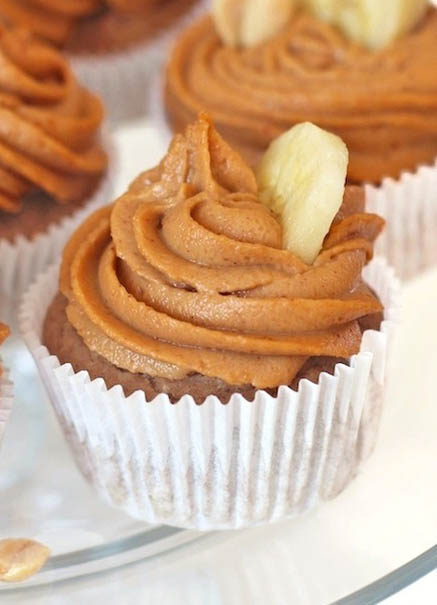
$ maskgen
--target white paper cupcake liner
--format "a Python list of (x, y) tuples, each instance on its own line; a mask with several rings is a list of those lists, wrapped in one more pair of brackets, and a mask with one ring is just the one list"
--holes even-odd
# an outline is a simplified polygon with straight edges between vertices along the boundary
[(375, 244), (375, 253), (384, 256), (395, 269), (398, 275), (405, 280), (415, 276), (423, 270), (437, 264), (437, 160), (433, 165), (420, 167), (415, 173), (404, 172), (399, 180), (385, 179), (380, 186), (366, 185), (366, 207), (369, 212), (374, 212), (384, 217), (387, 222), (386, 228)]
[(51, 355), (41, 341), (42, 328), (47, 309), (57, 290), (58, 267), (53, 267), (38, 279), (25, 295), (20, 313), (20, 330), (35, 359), (62, 427), (81, 470), (105, 500), (136, 518), (152, 524), (162, 523), (201, 530), (238, 528), (269, 522), (304, 512), (341, 492), (373, 449), (382, 408), (387, 356), (398, 313), (398, 283), (384, 261), (377, 259), (366, 268), (365, 277), (380, 297), (385, 307), (385, 319), (379, 331), (368, 330), (364, 333), (360, 353), (352, 357), (349, 366), (337, 364), (334, 375), (322, 373), (318, 385), (302, 379), (298, 392), (282, 385), (275, 398), (260, 390), (252, 403), (235, 393), (226, 406), (212, 395), (199, 407), (190, 396), (185, 396), (174, 406), (163, 393), (148, 403), (140, 390), (126, 398), (120, 385), (107, 390), (103, 378), (91, 381), (87, 371), (75, 373), (70, 364), (60, 365), (58, 358)]
[(2, 441), (3, 435), (12, 409), (13, 401), (13, 385), (9, 377), (8, 371), (3, 367), (3, 372), (0, 378), (0, 447)]
[(97, 56), (87, 55), (69, 55), (69, 59), (78, 78), (86, 87), (100, 96), (104, 102), (109, 121), (113, 123), (136, 119), (146, 114), (150, 96), (150, 88), (156, 74), (161, 68), (173, 40), (177, 34), (194, 18), (205, 10), (205, 3), (202, 1), (195, 5), (171, 27), (150, 41), (136, 45), (127, 50), (109, 53)]
[(59, 258), (67, 239), (79, 224), (91, 213), (100, 207), (112, 202), (113, 186), (113, 175), (117, 160), (115, 149), (110, 137), (105, 139), (104, 145), (109, 154), (108, 172), (101, 182), (97, 190), (87, 203), (73, 214), (50, 226), (46, 232), (42, 232), (31, 239), (23, 236), (18, 236), (11, 242), (5, 239), (0, 239), (0, 318), (7, 323), (14, 323), (17, 304), (24, 292), (39, 273)]

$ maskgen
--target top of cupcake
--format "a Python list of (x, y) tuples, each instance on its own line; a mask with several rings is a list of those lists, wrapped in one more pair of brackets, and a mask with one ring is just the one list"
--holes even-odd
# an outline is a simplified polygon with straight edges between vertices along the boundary
[[(90, 25), (96, 27), (96, 21), (94, 17), (99, 18), (105, 15), (108, 9), (112, 9), (117, 15), (137, 17), (142, 15), (149, 16), (151, 9), (158, 4), (163, 4), (161, 0), (0, 0), (0, 20), (9, 25), (22, 26), (58, 46), (64, 46), (68, 44), (76, 25), (80, 24), (85, 18), (90, 18)], [(137, 37), (134, 20), (128, 24), (129, 31)], [(184, 4), (188, 1), (174, 0), (165, 4)], [(111, 29), (112, 25), (108, 24), (104, 27)], [(85, 32), (86, 37), (89, 32)], [(98, 32), (98, 37), (102, 34)]]
[(177, 135), (159, 166), (142, 174), (113, 206), (97, 212), (80, 227), (65, 249), (61, 273), (61, 290), (68, 299), (67, 316), (88, 347), (116, 366), (131, 372), (176, 379), (195, 373), (219, 378), (231, 385), (250, 384), (258, 388), (267, 388), (290, 383), (308, 358), (314, 356), (347, 357), (359, 351), (361, 337), (358, 319), (381, 310), (381, 304), (362, 282), (361, 270), (372, 253), (372, 243), (384, 223), (378, 216), (364, 213), (362, 200), (356, 189), (347, 191), (330, 230), (313, 262), (308, 264), (291, 251), (283, 248), (284, 238), (279, 217), (261, 203), (254, 173), (217, 133), (208, 118), (202, 116), (181, 135)]
[[(308, 120), (342, 137), (348, 146), (351, 155), (349, 179), (354, 182), (378, 182), (385, 176), (397, 177), (402, 170), (413, 170), (421, 163), (430, 163), (437, 153), (437, 88), (434, 74), (437, 70), (437, 9), (430, 8), (426, 18), (421, 20), (416, 28), (388, 46), (375, 51), (351, 40), (334, 26), (308, 12), (299, 11), (293, 14), (279, 30), (257, 45), (247, 47), (222, 41), (213, 17), (204, 17), (187, 29), (176, 44), (167, 70), (166, 93), (167, 110), (174, 129), (179, 132), (203, 108), (210, 113), (219, 132), (241, 151), (248, 162), (254, 165), (271, 140), (298, 122)], [(383, 12), (387, 3), (378, 1)]]
[(11, 25), (21, 26), (58, 45), (64, 44), (70, 35), (75, 21), (82, 17), (95, 14), (103, 4), (103, 0), (0, 0), (0, 19)]
[(216, 28), (225, 43), (232, 46), (249, 47), (255, 46), (272, 38), (286, 25), (298, 5), (310, 11), (318, 18), (337, 26), (349, 39), (372, 49), (382, 48), (407, 32), (421, 21), (429, 5), (428, 0), (386, 0), (382, 3), (378, 0), (354, 0), (354, 2), (344, 2), (336, 0), (266, 0), (259, 2), (243, 0), (237, 4), (231, 0), (213, 0), (213, 15)]
[(36, 189), (44, 191), (61, 204), (83, 200), (93, 191), (106, 168), (107, 158), (99, 143), (99, 131), (103, 116), (102, 106), (98, 98), (81, 87), (77, 81), (64, 57), (56, 50), (35, 39), (29, 32), (15, 28), (9, 29), (0, 26), (0, 61), (2, 65), (0, 84), (0, 209), (9, 212), (17, 212), (24, 195)]

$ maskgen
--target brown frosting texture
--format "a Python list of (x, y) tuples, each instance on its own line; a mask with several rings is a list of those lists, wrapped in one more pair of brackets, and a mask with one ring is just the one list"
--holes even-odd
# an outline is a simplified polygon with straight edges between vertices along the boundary
[(0, 25), (0, 209), (9, 212), (18, 212), (23, 195), (36, 189), (44, 191), (60, 203), (80, 201), (93, 191), (106, 168), (107, 158), (98, 141), (99, 129), (103, 116), (102, 106), (98, 98), (85, 90), (78, 84), (67, 62), (58, 51), (38, 41), (27, 31), (16, 29), (7, 30)]
[(116, 10), (122, 13), (135, 14), (135, 13), (139, 14), (145, 11), (149, 11), (151, 7), (163, 4), (163, 0), (106, 0), (106, 4), (111, 8)]
[(238, 149), (251, 164), (255, 164), (272, 139), (299, 122), (310, 121), (342, 137), (350, 151), (349, 179), (353, 182), (371, 181), (378, 182), (385, 176), (397, 177), (402, 170), (414, 170), (419, 164), (432, 162), (437, 155), (437, 11), (431, 8), (424, 22), (414, 31), (381, 51), (373, 52), (346, 40), (336, 29), (304, 13), (296, 14), (285, 29), (269, 41), (257, 47), (243, 50), (224, 46), (216, 32), (211, 17), (204, 17), (188, 28), (176, 44), (168, 66), (166, 88), (166, 105), (171, 124), (179, 132), (203, 109), (210, 113), (220, 133)]
[(176, 379), (195, 373), (219, 378), (232, 385), (251, 384), (260, 389), (290, 383), (310, 356), (347, 357), (359, 351), (361, 336), (358, 319), (381, 310), (381, 304), (361, 281), (361, 270), (372, 253), (372, 243), (382, 227), (383, 220), (347, 203), (339, 214), (315, 263), (310, 267), (282, 247), (281, 228), (277, 218), (257, 200), (257, 186), (253, 172), (221, 138), (206, 117), (202, 117), (182, 134), (175, 137), (166, 156), (158, 167), (141, 175), (115, 204), (92, 215), (76, 232), (65, 249), (60, 282), (61, 291), (68, 298), (67, 316), (87, 346), (118, 367), (131, 372)]
[(103, 0), (0, 0), (0, 18), (8, 24), (24, 27), (46, 39), (58, 45), (64, 44), (70, 35), (76, 21), (83, 17), (92, 15), (103, 6)]
[[(194, 0), (0, 0), (0, 20), (7, 25), (22, 26), (58, 46), (65, 46), (73, 52), (92, 51), (96, 52), (103, 49), (106, 43), (111, 50), (138, 42), (141, 37), (148, 37), (157, 30), (167, 25), (181, 14)], [(93, 40), (93, 33), (97, 40)]]
[(80, 20), (64, 47), (71, 53), (81, 55), (96, 55), (114, 52), (122, 51), (138, 44), (147, 43), (160, 33), (165, 32), (176, 22), (195, 4), (197, 0), (105, 0), (103, 9), (93, 16)]

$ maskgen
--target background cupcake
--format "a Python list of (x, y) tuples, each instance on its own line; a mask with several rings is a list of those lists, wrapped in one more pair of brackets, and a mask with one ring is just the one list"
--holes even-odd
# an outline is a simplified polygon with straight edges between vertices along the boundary
[(193, 4), (194, 0), (102, 0), (0, 0), (0, 19), (8, 25), (22, 26), (55, 45), (66, 49), (74, 53), (104, 53), (121, 50), (152, 38), (162, 31), (172, 26), (177, 19)]
[(66, 61), (58, 51), (38, 41), (27, 31), (13, 28), (8, 29), (0, 26), (0, 57), (3, 67), (0, 89), (0, 243), (1, 258), (0, 267), (1, 310), (3, 315), (9, 312), (15, 298), (36, 272), (50, 262), (74, 225), (74, 219), (84, 215), (78, 212), (94, 208), (104, 201), (108, 192), (108, 184), (105, 178), (108, 160), (100, 139), (100, 128), (103, 117), (103, 108), (99, 99), (80, 86)]
[[(8, 374), (0, 364), (0, 446), (3, 435), (10, 413), (12, 405), (12, 385), (8, 378)], [(1, 323), (0, 324), (0, 346), (9, 334), (9, 330), (7, 326)]]
[[(58, 296), (53, 286), (56, 268), (41, 278), (26, 297), (21, 318), (21, 330), (36, 359), (62, 425), (82, 471), (109, 502), (146, 521), (201, 528), (236, 527), (268, 521), (305, 510), (318, 501), (334, 496), (348, 483), (373, 444), (380, 409), (389, 323), (381, 323), (383, 306), (388, 319), (392, 312), (394, 287), (384, 266), (375, 264), (367, 276), (376, 293), (361, 279), (362, 269), (372, 255), (372, 245), (384, 222), (379, 217), (364, 213), (359, 189), (348, 189), (342, 198), (347, 161), (344, 145), (335, 137), (306, 124), (299, 145), (285, 157), (305, 163), (310, 187), (321, 186), (325, 204), (333, 210), (311, 262), (302, 260), (314, 242), (308, 235), (298, 253), (288, 248), (293, 230), (302, 217), (292, 216), (292, 232), (286, 227), (291, 215), (283, 213), (283, 229), (276, 215), (258, 201), (262, 193), (251, 169), (218, 135), (208, 120), (204, 116), (175, 139), (160, 166), (141, 175), (113, 207), (99, 210), (78, 229), (64, 251)], [(271, 160), (274, 173), (284, 141), (280, 141), (267, 158), (259, 183), (263, 183)], [(320, 167), (327, 156), (329, 177)], [(315, 165), (306, 159), (317, 154)]]
[(23, 26), (70, 54), (76, 72), (83, 83), (102, 97), (107, 106), (109, 117), (115, 120), (141, 115), (146, 110), (147, 88), (150, 77), (158, 65), (165, 47), (165, 41), (183, 17), (196, 4), (196, 0), (20, 0), (0, 0), (0, 19), (7, 24)]
[[(368, 33), (351, 8), (334, 8), (334, 4), (311, 0), (306, 3), (316, 14), (302, 11), (291, 13), (291, 2), (280, 18), (270, 16), (267, 2), (264, 14), (251, 15), (250, 3), (245, 5), (246, 15), (234, 22), (227, 2), (215, 1), (214, 18), (207, 15), (189, 27), (180, 37), (172, 53), (166, 73), (165, 102), (169, 123), (178, 132), (203, 108), (210, 112), (220, 132), (254, 165), (271, 140), (297, 122), (308, 120), (343, 137), (350, 151), (349, 180), (356, 183), (369, 182), (379, 186), (377, 195), (374, 189), (369, 189), (370, 208), (388, 218), (388, 229), (378, 245), (405, 277), (433, 260), (437, 262), (437, 244), (429, 245), (430, 240), (436, 241), (434, 227), (437, 223), (437, 206), (422, 172), (402, 178), (403, 171), (415, 171), (423, 164), (429, 165), (434, 173), (437, 153), (437, 88), (431, 75), (437, 69), (435, 48), (437, 29), (437, 9), (427, 7), (426, 0), (415, 3), (405, 0), (389, 7), (377, 2), (356, 8), (357, 15), (364, 15), (373, 26)], [(397, 179), (400, 184), (395, 197), (385, 181), (386, 176)], [(408, 263), (412, 247), (418, 250), (415, 266)], [(411, 225), (412, 231), (396, 229), (398, 223)], [(244, 27), (246, 20), (251, 26), (252, 38), (248, 37)], [(354, 27), (345, 27), (344, 22), (355, 23)]]

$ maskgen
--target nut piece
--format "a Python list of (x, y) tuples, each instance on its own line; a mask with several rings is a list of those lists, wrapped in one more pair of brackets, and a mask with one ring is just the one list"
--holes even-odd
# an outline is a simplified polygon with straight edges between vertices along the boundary
[(212, 13), (218, 33), (226, 45), (247, 48), (255, 46), (269, 39), (282, 29), (289, 20), (298, 0), (213, 0)]
[(373, 50), (385, 47), (397, 38), (414, 28), (424, 16), (429, 4), (429, 0), (302, 0), (305, 5), (320, 18), (338, 26), (348, 38)]
[(325, 237), (342, 203), (348, 162), (348, 151), (343, 141), (337, 136), (308, 122), (297, 125), (273, 141), (261, 160), (257, 172), (257, 179), (261, 201), (267, 205), (281, 217), (284, 246), (308, 264), (312, 264), (321, 249)]
[(29, 539), (5, 539), (0, 541), (0, 581), (9, 582), (18, 582), (26, 579), (38, 572), (45, 563), (50, 555), (50, 551), (47, 547), (40, 543)]

